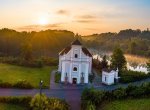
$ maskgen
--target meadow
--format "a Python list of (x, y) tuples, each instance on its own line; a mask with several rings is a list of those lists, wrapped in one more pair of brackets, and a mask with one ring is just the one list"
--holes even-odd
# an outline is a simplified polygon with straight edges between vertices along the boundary
[(100, 107), (100, 110), (150, 110), (150, 99), (146, 98), (142, 99), (134, 99), (120, 100), (115, 101), (102, 105), (102, 107)]
[(44, 86), (49, 87), (50, 83), (50, 74), (52, 70), (56, 68), (55, 66), (46, 66), (42, 68), (32, 68), (20, 66), (18, 66), (7, 64), (2, 64), (1, 62), (0, 67), (0, 82), (8, 82), (14, 84), (16, 82), (20, 80), (25, 80), (32, 84), (35, 88), (38, 88), (39, 86), (40, 79), (43, 80), (44, 84)]

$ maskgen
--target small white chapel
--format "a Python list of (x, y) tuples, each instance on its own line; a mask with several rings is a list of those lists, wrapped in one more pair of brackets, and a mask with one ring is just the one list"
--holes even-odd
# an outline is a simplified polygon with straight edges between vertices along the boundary
[(117, 70), (109, 69), (103, 69), (102, 72), (102, 83), (107, 85), (111, 85), (119, 81), (117, 80), (121, 77), (118, 77), (118, 68)]
[(88, 78), (90, 73), (91, 75), (92, 69), (92, 57), (91, 53), (86, 49), (88, 48), (83, 47), (79, 40), (77, 39), (71, 43), (71, 45), (63, 49), (59, 54), (59, 65), (58, 70), (61, 74), (61, 82), (65, 82), (73, 84), (79, 84), (88, 83)]

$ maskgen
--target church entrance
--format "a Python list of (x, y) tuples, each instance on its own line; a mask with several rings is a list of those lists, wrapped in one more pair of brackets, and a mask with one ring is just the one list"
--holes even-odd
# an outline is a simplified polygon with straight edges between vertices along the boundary
[(73, 84), (77, 84), (77, 78), (73, 78)]

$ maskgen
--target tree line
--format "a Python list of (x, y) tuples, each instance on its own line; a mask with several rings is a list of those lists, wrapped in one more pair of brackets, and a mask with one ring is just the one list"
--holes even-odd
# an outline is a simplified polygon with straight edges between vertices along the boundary
[[(20, 56), (26, 49), (30, 49), (26, 52), (28, 53), (30, 50), (34, 57), (39, 56), (46, 56), (57, 57), (59, 52), (64, 48), (69, 45), (75, 39), (74, 37), (74, 33), (70, 31), (64, 30), (48, 30), (36, 32), (35, 31), (29, 32), (25, 32), (27, 31), (19, 32), (11, 29), (3, 28), (5, 29), (0, 29), (0, 56)], [(122, 30), (118, 33), (113, 33), (109, 32), (107, 33), (95, 34), (87, 36), (79, 36), (78, 38), (86, 47), (93, 48), (99, 50), (112, 51), (116, 46), (120, 46), (122, 50), (126, 53), (143, 56), (149, 57), (150, 55), (150, 32), (148, 29), (143, 31), (139, 30), (140, 29), (136, 30), (128, 29), (126, 30)]]
[(84, 42), (84, 44), (88, 46), (89, 48), (93, 48), (99, 50), (108, 51), (112, 51), (116, 46), (120, 46), (122, 50), (126, 53), (136, 55), (149, 57), (150, 55), (150, 31), (148, 29), (143, 31), (139, 30), (140, 29), (135, 30), (129, 29), (125, 29), (127, 30), (121, 30), (120, 32), (116, 33), (109, 32), (107, 33), (95, 34), (87, 36), (82, 36), (82, 38)]

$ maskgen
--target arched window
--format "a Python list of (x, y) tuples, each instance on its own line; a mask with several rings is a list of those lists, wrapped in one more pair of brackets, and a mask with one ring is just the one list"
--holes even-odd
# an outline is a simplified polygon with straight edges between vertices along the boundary
[(77, 71), (77, 67), (75, 67), (74, 66), (73, 71)]
[(75, 54), (75, 58), (78, 58), (78, 56), (79, 55)]

